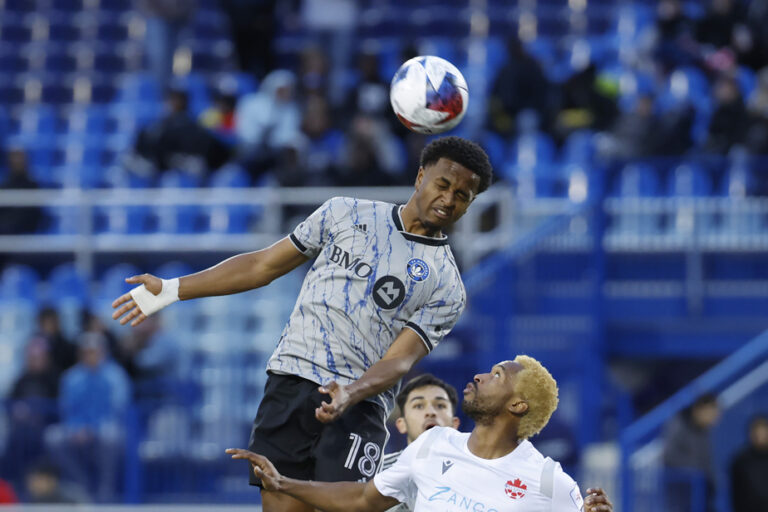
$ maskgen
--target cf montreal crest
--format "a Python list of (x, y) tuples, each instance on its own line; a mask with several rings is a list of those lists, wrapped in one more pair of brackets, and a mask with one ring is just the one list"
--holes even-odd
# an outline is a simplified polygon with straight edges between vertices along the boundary
[(506, 482), (505, 487), (505, 492), (508, 497), (514, 500), (523, 498), (527, 489), (527, 485), (523, 483), (518, 477), (514, 481), (510, 480)]
[(407, 273), (413, 280), (418, 281), (424, 281), (429, 275), (430, 271), (428, 266), (425, 261), (418, 258), (412, 258), (407, 264)]

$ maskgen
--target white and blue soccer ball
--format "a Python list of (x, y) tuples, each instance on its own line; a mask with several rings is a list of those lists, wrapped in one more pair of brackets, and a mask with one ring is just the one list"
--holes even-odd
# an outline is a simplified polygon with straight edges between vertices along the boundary
[(395, 74), (392, 80), (390, 90), (390, 101), (395, 114), (408, 129), (423, 134), (435, 134), (444, 132), (457, 126), (467, 112), (468, 98), (468, 90), (466, 80), (458, 69), (447, 60), (434, 56), (419, 56), (406, 61)]

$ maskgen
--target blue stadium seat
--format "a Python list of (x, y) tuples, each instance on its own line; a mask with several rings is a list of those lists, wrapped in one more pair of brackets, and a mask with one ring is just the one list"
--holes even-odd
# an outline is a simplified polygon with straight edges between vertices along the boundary
[(555, 152), (555, 145), (549, 136), (540, 132), (535, 132), (528, 134), (524, 134), (518, 137), (512, 145), (510, 149), (509, 158), (514, 165), (522, 169), (532, 169), (547, 165), (554, 160)]
[(595, 156), (595, 144), (594, 140), (595, 136), (594, 132), (587, 130), (578, 130), (569, 135), (566, 140), (562, 151), (561, 162), (566, 163), (591, 164)]
[(78, 136), (91, 137), (95, 135), (102, 137), (111, 131), (108, 126), (107, 111), (103, 106), (89, 105), (91, 106), (79, 106), (72, 109), (66, 114), (64, 125), (64, 131), (70, 140), (75, 140)]
[[(634, 199), (654, 197), (659, 195), (659, 179), (655, 168), (646, 164), (634, 163), (626, 165), (621, 171), (613, 187), (612, 195), (627, 199)], [(633, 211), (629, 211), (618, 214), (613, 219), (608, 231), (615, 235), (634, 237), (642, 235), (657, 234), (660, 229), (661, 216), (656, 213), (641, 213)]]
[(252, 74), (243, 72), (232, 72), (230, 73), (224, 73), (217, 77), (216, 82), (217, 88), (220, 90), (229, 92), (233, 94), (238, 98), (246, 94), (252, 93), (258, 91), (258, 81)]
[(737, 71), (737, 80), (738, 80), (742, 95), (747, 100), (755, 89), (757, 82), (757, 78), (755, 72), (749, 68), (740, 65)]
[(160, 86), (154, 78), (154, 77), (146, 73), (131, 73), (124, 76), (118, 86), (116, 98), (117, 103), (133, 104), (142, 103), (157, 105), (162, 101), (162, 92)]
[(38, 295), (37, 289), (40, 279), (38, 274), (32, 267), (24, 265), (15, 264), (6, 266), (0, 275), (0, 296), (4, 299), (22, 299), (35, 301)]
[(0, 42), (4, 45), (17, 45), (30, 42), (32, 39), (32, 32), (31, 28), (20, 21), (16, 22), (11, 16), (9, 16), (2, 20), (2, 30), (0, 30)]
[[(166, 233), (192, 233), (197, 231), (200, 214), (198, 206), (190, 204), (191, 205), (167, 205), (154, 207), (153, 212), (157, 220), (157, 227), (159, 232)], [(200, 185), (199, 178), (183, 172), (175, 170), (172, 170), (163, 172), (159, 180), (159, 186), (163, 188), (185, 188), (196, 187)]]
[(98, 295), (111, 301), (123, 294), (131, 290), (134, 286), (125, 282), (126, 278), (143, 273), (135, 266), (128, 263), (119, 263), (106, 269), (99, 280)]
[(98, 41), (110, 43), (116, 43), (123, 42), (129, 39), (129, 26), (121, 20), (103, 20), (97, 23), (96, 34), (96, 38)]
[(18, 116), (19, 122), (19, 135), (34, 135), (46, 137), (53, 136), (58, 132), (58, 119), (56, 110), (52, 107), (48, 105), (35, 105), (22, 108)]
[(82, 225), (78, 206), (58, 206), (54, 205), (44, 207), (47, 221), (44, 232), (50, 234), (56, 234), (69, 235), (78, 233)]
[(150, 216), (150, 211), (149, 207), (141, 205), (121, 205), (115, 206), (95, 207), (95, 231), (100, 233), (123, 234), (137, 234), (147, 232)]
[(167, 262), (161, 265), (154, 270), (153, 274), (163, 279), (169, 279), (190, 274), (194, 272), (193, 268), (187, 263), (179, 261), (170, 261), (172, 262)]
[(49, 300), (53, 302), (60, 298), (76, 298), (84, 305), (89, 295), (89, 281), (77, 268), (73, 263), (63, 263), (53, 268), (48, 277), (47, 281), (50, 288)]
[(0, 50), (0, 69), (9, 76), (13, 76), (19, 73), (23, 73), (28, 71), (28, 61), (19, 54), (19, 52), (13, 49), (2, 47)]
[(704, 197), (709, 196), (712, 192), (712, 182), (710, 177), (705, 170), (696, 164), (688, 163), (683, 163), (672, 170), (669, 176), (667, 187), (668, 195), (675, 197)]
[(480, 143), (488, 155), (494, 169), (501, 169), (505, 161), (508, 151), (507, 147), (508, 143), (498, 134), (494, 132), (488, 131), (481, 136)]
[(187, 92), (190, 110), (194, 116), (200, 115), (203, 111), (209, 107), (211, 102), (209, 92), (208, 84), (204, 75), (200, 73), (191, 73), (184, 76), (174, 78), (173, 84)]
[(614, 185), (613, 194), (620, 197), (631, 198), (654, 197), (659, 195), (659, 179), (654, 167), (646, 164), (634, 163), (625, 166), (620, 172), (619, 176)]
[(50, 7), (55, 10), (60, 11), (70, 11), (75, 12), (83, 10), (86, 6), (85, 0), (50, 0)]
[(242, 167), (235, 165), (226, 165), (213, 173), (209, 180), (209, 186), (216, 188), (226, 187), (233, 188), (240, 188), (249, 187), (251, 182), (249, 174)]

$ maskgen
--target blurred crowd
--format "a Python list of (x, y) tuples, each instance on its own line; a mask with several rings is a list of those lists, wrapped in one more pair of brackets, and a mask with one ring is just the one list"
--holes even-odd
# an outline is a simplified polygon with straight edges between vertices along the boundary
[(8, 427), (3, 450), (0, 454), (0, 476), (13, 486), (17, 499), (32, 503), (81, 503), (114, 501), (122, 488), (122, 473), (127, 426), (131, 423), (129, 413), (131, 404), (140, 403), (151, 408), (160, 406), (169, 400), (181, 379), (180, 358), (177, 344), (170, 334), (163, 331), (154, 317), (140, 327), (127, 332), (120, 339), (111, 333), (97, 316), (84, 312), (82, 320), (83, 329), (75, 339), (68, 339), (62, 330), (57, 310), (45, 307), (39, 313), (35, 332), (26, 343), (23, 368), (11, 386), (7, 404)]

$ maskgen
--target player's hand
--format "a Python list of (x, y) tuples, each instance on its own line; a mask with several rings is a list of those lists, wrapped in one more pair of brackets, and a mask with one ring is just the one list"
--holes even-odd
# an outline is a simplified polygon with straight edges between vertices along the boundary
[(336, 381), (332, 381), (325, 386), (321, 386), (317, 389), (322, 393), (330, 394), (331, 402), (323, 401), (319, 407), (315, 411), (316, 418), (323, 423), (329, 423), (339, 418), (350, 404), (350, 396), (345, 386), (339, 385)]
[(282, 476), (268, 459), (263, 456), (247, 450), (230, 448), (226, 449), (226, 453), (232, 455), (232, 459), (241, 459), (249, 461), (252, 465), (255, 476), (261, 480), (263, 488), (268, 491), (280, 491), (280, 480)]
[(587, 495), (584, 501), (585, 507), (585, 512), (613, 512), (613, 505), (605, 492), (602, 488), (591, 488), (587, 490)]
[[(144, 321), (147, 317), (141, 310), (134, 300), (130, 293), (126, 293), (113, 302), (112, 307), (117, 310), (113, 312), (112, 318), (119, 321), (121, 325), (124, 325), (131, 320), (131, 326), (135, 326)], [(146, 289), (157, 296), (162, 290), (162, 280), (150, 274), (144, 274), (130, 277), (125, 280), (128, 284), (144, 285)]]

